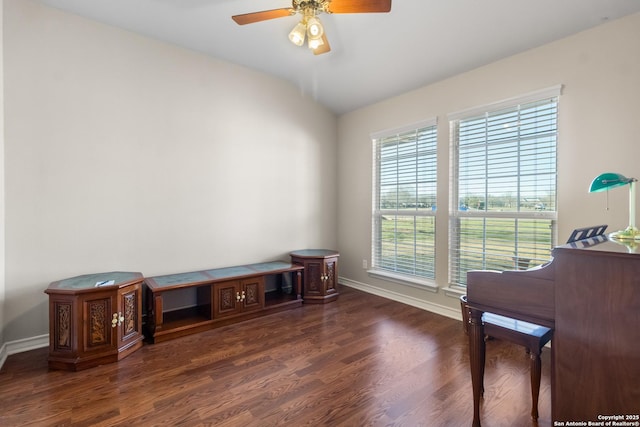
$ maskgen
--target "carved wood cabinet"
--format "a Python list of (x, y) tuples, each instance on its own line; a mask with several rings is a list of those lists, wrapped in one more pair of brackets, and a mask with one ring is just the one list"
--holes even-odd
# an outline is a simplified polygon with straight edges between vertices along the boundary
[(304, 265), (303, 286), (303, 301), (306, 303), (326, 303), (336, 300), (339, 294), (337, 290), (338, 274), (338, 260), (339, 254), (337, 251), (324, 249), (309, 249), (295, 251), (290, 253), (292, 264)]
[(51, 283), (45, 292), (49, 295), (49, 309), (50, 339), (48, 363), (50, 368), (76, 371), (120, 360), (141, 347), (143, 338), (142, 331), (142, 274), (135, 272), (109, 272), (79, 276)]
[(220, 318), (253, 310), (259, 310), (263, 308), (265, 297), (263, 277), (257, 277), (249, 279), (238, 280), (223, 282), (214, 284), (215, 299), (214, 318)]
[[(146, 335), (151, 342), (155, 343), (273, 313), (302, 306), (301, 287), (302, 266), (280, 261), (268, 262), (151, 277), (145, 278), (145, 286), (147, 310)], [(189, 294), (192, 299), (191, 304), (185, 305), (177, 309), (170, 309), (170, 303), (176, 296)]]

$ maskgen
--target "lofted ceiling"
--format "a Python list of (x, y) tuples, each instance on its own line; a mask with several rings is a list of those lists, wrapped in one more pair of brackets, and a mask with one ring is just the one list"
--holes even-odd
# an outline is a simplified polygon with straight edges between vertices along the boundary
[(618, 18), (640, 11), (640, 0), (393, 0), (390, 13), (320, 15), (332, 52), (315, 56), (307, 48), (295, 46), (288, 39), (288, 34), (299, 20), (299, 16), (292, 16), (241, 26), (230, 18), (235, 15), (264, 10), (291, 7), (291, 0), (39, 0), (44, 4), (267, 73), (289, 81), (303, 93), (313, 98), (338, 115), (469, 70)]

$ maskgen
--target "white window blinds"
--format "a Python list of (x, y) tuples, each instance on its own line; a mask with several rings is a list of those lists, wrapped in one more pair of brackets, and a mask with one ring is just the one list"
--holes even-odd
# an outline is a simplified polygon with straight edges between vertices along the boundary
[(373, 269), (405, 275), (431, 279), (435, 277), (435, 247), (436, 159), (437, 131), (435, 120), (393, 131), (382, 132), (372, 136), (374, 149), (374, 193), (372, 250), (373, 254)]
[(450, 224), (450, 283), (466, 285), (466, 272), (473, 269), (523, 269), (548, 261), (555, 242), (556, 202), (556, 158), (558, 89), (486, 108), (484, 112), (474, 110), (451, 119), (452, 165)]

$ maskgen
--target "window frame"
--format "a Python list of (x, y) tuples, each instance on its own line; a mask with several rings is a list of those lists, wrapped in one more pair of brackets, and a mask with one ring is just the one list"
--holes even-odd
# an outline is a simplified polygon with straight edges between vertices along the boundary
[[(371, 276), (407, 285), (435, 291), (436, 257), (436, 248), (435, 223), (436, 219), (435, 202), (437, 198), (437, 169), (438, 153), (437, 147), (438, 133), (437, 118), (431, 118), (396, 128), (371, 133), (373, 166), (372, 177), (372, 202), (371, 249), (372, 253), (370, 269), (366, 271)], [(380, 152), (381, 142), (385, 139), (396, 137), (412, 132), (424, 131), (433, 132), (433, 136), (429, 143), (433, 145), (428, 151), (432, 157), (431, 172), (426, 179), (433, 185), (433, 193), (432, 197), (434, 209), (427, 207), (420, 208), (417, 194), (415, 209), (403, 209), (396, 204), (395, 208), (381, 208), (381, 163)], [(431, 227), (433, 232), (432, 255), (430, 262), (432, 267), (430, 276), (419, 275), (387, 268), (381, 265), (381, 237), (383, 216), (393, 216), (400, 217), (412, 217), (415, 224), (422, 219), (431, 218), (433, 224)], [(416, 233), (414, 230), (414, 252), (416, 249), (415, 239)], [(417, 176), (414, 184), (419, 185)], [(419, 160), (415, 156), (416, 166)], [(396, 188), (396, 194), (401, 192)]]
[[(464, 219), (478, 218), (483, 220), (483, 231), (487, 228), (486, 220), (514, 220), (516, 234), (513, 241), (517, 249), (518, 221), (523, 220), (537, 220), (550, 221), (550, 237), (549, 260), (551, 255), (551, 249), (557, 242), (557, 168), (559, 103), (562, 85), (552, 87), (513, 98), (498, 102), (473, 108), (448, 115), (450, 130), (450, 168), (449, 191), (449, 219), (448, 236), (449, 240), (448, 259), (448, 285), (450, 289), (462, 291), (466, 290), (466, 280), (455, 280), (464, 274), (458, 271), (460, 262), (459, 254), (461, 237), (460, 232), (460, 224)], [(459, 184), (460, 169), (459, 160), (459, 126), (461, 121), (471, 119), (478, 118), (502, 111), (554, 98), (556, 111), (555, 120), (554, 154), (555, 162), (553, 191), (554, 195), (553, 210), (518, 210), (500, 212), (481, 208), (477, 210), (463, 210), (459, 207), (460, 203)], [(483, 243), (483, 257), (487, 255), (485, 244), (487, 240), (486, 236), (477, 240)], [(520, 202), (520, 184), (516, 186), (518, 202)], [(488, 168), (484, 175), (485, 182), (489, 178)], [(514, 263), (519, 262), (517, 252), (514, 256)], [(488, 193), (485, 193), (484, 203), (488, 203)], [(484, 159), (488, 162), (488, 154)], [(517, 165), (520, 167), (520, 158)], [(520, 144), (520, 136), (517, 143)], [(485, 145), (489, 145), (485, 139)]]

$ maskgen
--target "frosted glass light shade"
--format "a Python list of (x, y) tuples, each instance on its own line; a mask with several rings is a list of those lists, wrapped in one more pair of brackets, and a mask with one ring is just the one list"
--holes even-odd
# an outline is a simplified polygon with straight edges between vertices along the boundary
[(322, 36), (324, 31), (322, 26), (318, 18), (313, 17), (308, 19), (307, 24), (307, 34), (310, 39), (320, 39)]
[(289, 38), (291, 42), (298, 46), (302, 46), (304, 42), (307, 30), (304, 24), (300, 21), (289, 34)]
[(323, 42), (322, 38), (316, 39), (311, 39), (311, 37), (308, 41), (308, 47), (313, 50), (316, 49), (324, 44), (324, 40)]

